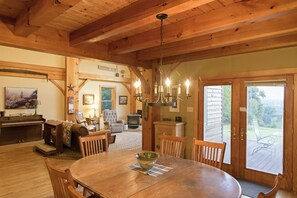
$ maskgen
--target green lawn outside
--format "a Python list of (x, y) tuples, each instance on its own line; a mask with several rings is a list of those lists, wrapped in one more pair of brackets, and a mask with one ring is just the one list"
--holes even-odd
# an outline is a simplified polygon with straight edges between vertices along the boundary
[[(280, 135), (282, 131), (282, 129), (272, 128), (264, 127), (260, 127), (259, 125), (259, 130), (263, 138), (265, 136), (270, 136), (272, 135), (277, 137), (278, 141), (282, 141), (282, 135)], [(252, 140), (257, 141), (256, 136), (254, 132), (254, 127), (252, 125), (248, 125), (248, 130), (247, 132), (248, 140)], [(230, 124), (224, 124), (223, 127), (223, 133), (224, 139), (226, 139), (230, 138), (231, 135), (230, 130)]]

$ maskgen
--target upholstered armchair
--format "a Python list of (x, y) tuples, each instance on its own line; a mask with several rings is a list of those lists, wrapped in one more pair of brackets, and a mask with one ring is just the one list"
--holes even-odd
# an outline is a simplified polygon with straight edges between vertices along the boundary
[(109, 130), (113, 133), (114, 132), (122, 132), (124, 127), (124, 121), (122, 120), (118, 120), (116, 110), (104, 110), (103, 112), (103, 116), (104, 124), (108, 124), (108, 126)]

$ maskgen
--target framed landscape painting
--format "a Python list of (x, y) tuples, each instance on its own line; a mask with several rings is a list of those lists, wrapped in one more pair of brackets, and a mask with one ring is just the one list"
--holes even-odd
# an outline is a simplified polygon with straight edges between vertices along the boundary
[(90, 105), (94, 104), (94, 94), (83, 94), (83, 105)]
[(35, 107), (32, 101), (37, 99), (37, 89), (35, 88), (22, 88), (10, 87), (6, 87), (5, 90), (5, 109), (34, 109)]

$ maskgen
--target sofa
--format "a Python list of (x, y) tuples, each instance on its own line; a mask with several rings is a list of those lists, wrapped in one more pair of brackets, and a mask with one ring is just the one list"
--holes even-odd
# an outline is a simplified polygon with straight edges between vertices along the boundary
[(110, 144), (114, 143), (115, 141), (116, 136), (111, 134), (110, 130), (90, 131), (83, 125), (81, 124), (70, 122), (63, 121), (59, 123), (55, 129), (50, 131), (51, 134), (44, 134), (44, 137), (51, 138), (51, 141), (45, 139), (45, 142), (51, 142), (57, 147), (55, 148), (60, 148), (64, 145), (73, 150), (78, 151), (80, 150), (79, 143), (79, 138), (77, 137), (81, 136), (94, 135), (102, 133), (108, 133), (109, 143)]

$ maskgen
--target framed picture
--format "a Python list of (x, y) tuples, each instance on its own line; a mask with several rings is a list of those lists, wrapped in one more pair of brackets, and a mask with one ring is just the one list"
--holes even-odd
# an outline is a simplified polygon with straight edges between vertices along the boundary
[(178, 100), (176, 96), (177, 96), (177, 92), (178, 86), (172, 86), (171, 94), (173, 95), (172, 102), (173, 102), (173, 106), (169, 107), (169, 112), (179, 112), (180, 104), (180, 100)]
[(83, 105), (90, 105), (94, 104), (94, 94), (83, 94)]
[(119, 96), (119, 104), (122, 105), (126, 105), (127, 103), (127, 96)]
[(33, 109), (37, 106), (32, 102), (37, 100), (37, 89), (35, 88), (22, 88), (10, 87), (6, 87), (5, 90), (5, 109)]

